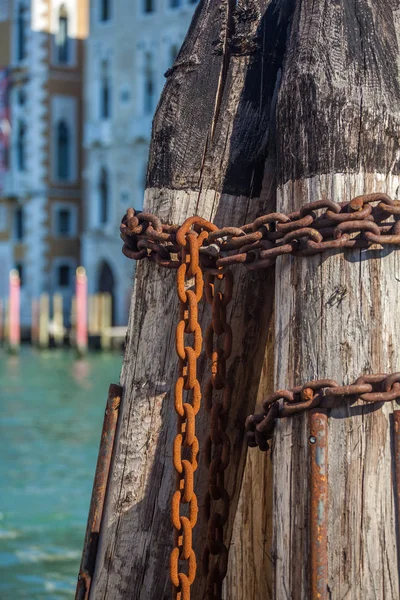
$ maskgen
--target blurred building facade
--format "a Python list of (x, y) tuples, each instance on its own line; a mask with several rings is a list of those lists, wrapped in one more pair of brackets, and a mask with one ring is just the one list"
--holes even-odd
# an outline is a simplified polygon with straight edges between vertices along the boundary
[(165, 81), (164, 73), (172, 64), (180, 48), (191, 20), (197, 0), (92, 0), (90, 8), (90, 34), (86, 44), (85, 81), (85, 117), (84, 138), (85, 160), (84, 180), (85, 198), (85, 224), (82, 239), (82, 261), (87, 270), (90, 293), (110, 291), (114, 300), (114, 319), (118, 325), (126, 321), (133, 278), (133, 263), (121, 256), (121, 241), (118, 234), (121, 217), (128, 207), (142, 208), (153, 114)]
[(11, 268), (18, 268), (21, 279), (22, 324), (29, 324), (31, 300), (44, 292), (61, 293), (65, 300), (65, 308), (68, 312), (74, 288), (74, 272), (80, 261), (80, 233), (82, 225), (82, 158), (81, 140), (82, 136), (83, 44), (88, 28), (88, 0), (0, 0), (0, 279), (0, 298), (7, 295), (8, 273)]
[(76, 266), (83, 264), (87, 269), (89, 293), (112, 292), (115, 324), (126, 324), (133, 279), (133, 264), (122, 255), (118, 231), (121, 217), (128, 207), (142, 208), (152, 119), (165, 80), (164, 73), (172, 65), (184, 38), (198, 0), (0, 0), (0, 299), (7, 298), (9, 270), (17, 268), (21, 278), (21, 321), (27, 327), (31, 321), (31, 302), (44, 292), (63, 294), (65, 318), (69, 321)]

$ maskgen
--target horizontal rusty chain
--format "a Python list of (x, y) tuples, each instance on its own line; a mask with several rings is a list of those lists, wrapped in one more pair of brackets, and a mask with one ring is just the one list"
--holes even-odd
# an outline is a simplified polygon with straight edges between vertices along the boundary
[[(373, 245), (400, 245), (400, 201), (391, 199), (387, 194), (376, 193), (357, 196), (349, 202), (337, 203), (325, 199), (306, 204), (298, 211), (286, 214), (276, 212), (258, 217), (251, 223), (238, 227), (215, 228), (204, 237), (200, 250), (200, 261), (203, 272), (219, 274), (232, 265), (243, 264), (249, 271), (274, 265), (278, 256), (289, 254), (300, 256), (314, 255), (330, 249), (355, 248), (367, 248)], [(121, 237), (124, 241), (123, 252), (128, 258), (137, 260), (150, 259), (165, 268), (178, 269), (181, 263), (182, 246), (177, 238), (182, 227), (164, 224), (154, 215), (129, 209), (123, 219), (120, 227)], [(198, 232), (202, 231), (200, 217), (193, 217), (184, 223)]]
[(258, 447), (263, 451), (269, 450), (269, 440), (272, 439), (277, 419), (287, 418), (317, 408), (325, 409), (333, 408), (346, 401), (351, 405), (360, 400), (366, 403), (381, 403), (393, 401), (400, 397), (400, 372), (389, 375), (385, 374), (365, 375), (358, 378), (355, 383), (351, 385), (341, 386), (335, 381), (331, 379), (315, 380), (289, 390), (279, 390), (268, 396), (262, 403), (263, 413), (251, 415), (246, 419), (246, 439), (249, 447)]

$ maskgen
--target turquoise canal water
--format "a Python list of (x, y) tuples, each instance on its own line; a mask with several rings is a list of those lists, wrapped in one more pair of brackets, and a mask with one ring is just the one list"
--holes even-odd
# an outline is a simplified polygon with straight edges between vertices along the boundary
[(80, 559), (108, 387), (111, 382), (118, 382), (122, 359), (119, 355), (93, 354), (78, 361), (72, 351), (51, 350), (40, 353), (24, 347), (19, 357), (11, 356), (0, 350), (0, 600), (53, 600), (73, 598)]

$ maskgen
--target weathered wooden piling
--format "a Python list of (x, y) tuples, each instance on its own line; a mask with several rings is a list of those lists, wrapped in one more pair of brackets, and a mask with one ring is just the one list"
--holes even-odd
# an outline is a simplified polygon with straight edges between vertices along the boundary
[(50, 307), (49, 296), (46, 292), (40, 296), (39, 307), (39, 338), (38, 342), (40, 348), (44, 349), (49, 347), (49, 309)]
[(0, 342), (2, 342), (4, 338), (4, 304), (2, 299), (0, 299)]
[(110, 333), (112, 325), (112, 298), (111, 294), (107, 293), (103, 293), (101, 296), (101, 346), (102, 350), (109, 350), (111, 345), (111, 337)]
[(39, 341), (39, 312), (40, 314), (39, 305), (39, 301), (37, 298), (33, 298), (31, 304), (31, 345), (37, 345)]
[(79, 354), (81, 355), (87, 353), (88, 343), (87, 312), (87, 277), (84, 267), (80, 266), (76, 272), (76, 347)]
[(53, 326), (53, 337), (55, 345), (59, 347), (63, 345), (64, 339), (64, 329), (63, 306), (63, 298), (61, 294), (55, 294), (53, 297), (53, 318), (52, 322)]
[(20, 332), (20, 278), (17, 270), (13, 269), (10, 273), (9, 278), (9, 305), (8, 328), (8, 332), (9, 352), (15, 353), (19, 351), (21, 337)]

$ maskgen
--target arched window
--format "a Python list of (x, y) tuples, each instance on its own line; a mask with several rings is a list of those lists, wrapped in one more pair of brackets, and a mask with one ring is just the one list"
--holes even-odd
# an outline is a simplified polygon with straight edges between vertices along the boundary
[(99, 216), (100, 224), (106, 224), (109, 219), (109, 180), (107, 168), (103, 167), (100, 172), (99, 185)]
[(69, 128), (65, 121), (63, 120), (58, 122), (56, 134), (57, 158), (57, 178), (61, 180), (68, 180), (70, 176), (70, 133)]
[(111, 16), (111, 0), (100, 0), (100, 20), (103, 22), (110, 20)]
[(19, 122), (18, 126), (17, 139), (16, 149), (17, 167), (19, 171), (25, 171), (26, 167), (25, 153), (26, 135), (26, 127), (23, 122)]
[(154, 11), (154, 0), (144, 0), (144, 12), (146, 13), (150, 13)]
[(68, 14), (64, 4), (60, 6), (59, 17), (59, 21), (57, 39), (57, 53), (58, 63), (63, 64), (68, 64), (69, 60), (69, 49), (68, 26)]
[(22, 241), (24, 237), (24, 214), (23, 207), (21, 206), (17, 206), (15, 210), (14, 217), (14, 229), (15, 239), (18, 241)]
[(101, 67), (101, 73), (100, 96), (100, 116), (102, 119), (106, 119), (110, 118), (111, 114), (111, 96), (110, 83), (109, 68), (109, 64), (108, 60), (103, 60)]
[(153, 63), (153, 59), (151, 53), (146, 53), (145, 58), (144, 83), (144, 110), (145, 114), (152, 114), (154, 110), (154, 99), (155, 87), (154, 82)]
[(26, 11), (24, 6), (21, 3), (18, 9), (17, 20), (17, 60), (22, 61), (26, 56), (26, 44), (25, 13)]

